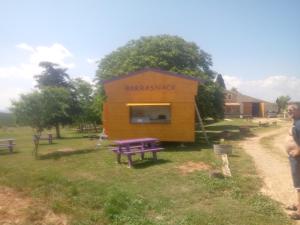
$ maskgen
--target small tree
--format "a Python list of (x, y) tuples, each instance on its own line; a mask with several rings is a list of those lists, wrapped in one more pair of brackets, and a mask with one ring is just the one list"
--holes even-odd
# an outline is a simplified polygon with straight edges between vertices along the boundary
[(41, 94), (37, 91), (27, 94), (22, 94), (19, 101), (12, 101), (12, 105), (11, 110), (15, 115), (17, 124), (22, 125), (29, 126), (35, 129), (36, 133), (40, 134), (43, 130), (45, 128), (43, 108), (43, 99)]
[[(40, 93), (36, 91), (25, 95), (24, 94), (20, 96), (20, 100), (18, 101), (12, 101), (12, 105), (11, 110), (14, 114), (15, 115), (17, 124), (33, 127), (35, 131), (35, 135), (39, 137), (41, 133), (47, 126), (44, 119), (45, 114), (44, 111), (43, 97), (41, 93)], [(35, 147), (33, 151), (34, 156), (37, 158), (38, 154), (39, 139), (35, 139)]]
[(288, 104), (288, 103), (291, 99), (288, 95), (286, 96), (280, 96), (276, 99), (276, 103), (278, 106), (278, 113), (280, 113), (284, 110), (285, 110)]

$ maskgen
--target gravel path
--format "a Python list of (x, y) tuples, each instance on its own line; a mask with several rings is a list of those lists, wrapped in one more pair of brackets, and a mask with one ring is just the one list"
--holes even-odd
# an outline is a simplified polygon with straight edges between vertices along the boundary
[(257, 171), (264, 181), (264, 185), (261, 191), (275, 200), (282, 203), (282, 207), (296, 202), (297, 196), (295, 191), (293, 187), (287, 155), (284, 148), (286, 141), (288, 137), (288, 132), (290, 125), (289, 123), (283, 123), (281, 127), (275, 130), (270, 131), (259, 134), (256, 136), (245, 140), (240, 143), (241, 146), (253, 159), (257, 168)]

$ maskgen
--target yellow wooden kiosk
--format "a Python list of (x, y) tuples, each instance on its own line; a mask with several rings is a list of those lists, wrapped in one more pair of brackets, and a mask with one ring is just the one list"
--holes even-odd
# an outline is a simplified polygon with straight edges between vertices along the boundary
[(103, 117), (103, 123), (105, 131), (109, 139), (125, 139), (150, 137), (157, 138), (163, 141), (188, 142), (194, 142), (195, 138), (195, 107), (194, 102), (197, 91), (199, 80), (190, 76), (165, 71), (157, 69), (146, 69), (108, 80), (103, 82), (104, 88), (107, 98), (104, 104)]

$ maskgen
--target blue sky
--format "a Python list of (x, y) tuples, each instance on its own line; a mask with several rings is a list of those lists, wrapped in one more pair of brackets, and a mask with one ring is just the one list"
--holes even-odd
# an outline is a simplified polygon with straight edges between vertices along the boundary
[(70, 75), (74, 77), (80, 76), (87, 80), (92, 80), (97, 66), (93, 62), (133, 39), (148, 35), (167, 34), (182, 36), (185, 40), (194, 42), (201, 48), (212, 55), (214, 65), (213, 69), (224, 75), (228, 87), (234, 86), (247, 94), (273, 101), (281, 94), (289, 94), (295, 100), (300, 100), (300, 94), (295, 93), (300, 83), (300, 1), (294, 0), (279, 1), (259, 0), (213, 0), (209, 1), (179, 0), (131, 0), (123, 1), (119, 0), (95, 1), (90, 0), (80, 1), (32, 1), (0, 0), (0, 27), (1, 31), (0, 40), (0, 110), (7, 108), (9, 104), (9, 99), (17, 97), (19, 93), (28, 91), (34, 87), (33, 75), (38, 72), (37, 64), (39, 60), (52, 60), (69, 68)]

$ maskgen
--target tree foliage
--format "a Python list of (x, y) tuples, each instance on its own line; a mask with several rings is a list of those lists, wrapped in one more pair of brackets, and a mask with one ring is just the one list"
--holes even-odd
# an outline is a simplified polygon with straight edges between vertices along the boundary
[(79, 108), (76, 100), (76, 96), (72, 93), (74, 93), (73, 88), (71, 84), (69, 76), (66, 72), (67, 70), (66, 68), (62, 68), (57, 64), (49, 62), (41, 62), (39, 65), (45, 69), (40, 74), (35, 76), (37, 86), (41, 92), (43, 96), (43, 100), (47, 103), (44, 110), (47, 116), (44, 117), (45, 123), (50, 127), (54, 126), (56, 129), (56, 134), (57, 138), (61, 138), (60, 131), (60, 124), (68, 124), (72, 123), (72, 116), (79, 112)]
[(119, 48), (101, 60), (97, 72), (97, 79), (100, 81), (141, 69), (148, 67), (161, 69), (199, 77), (211, 77), (212, 75), (210, 68), (212, 64), (211, 56), (207, 53), (199, 48), (194, 42), (187, 42), (183, 39), (177, 36), (163, 35), (144, 37), (137, 40), (133, 40), (129, 42), (124, 46)]
[[(18, 124), (28, 126), (30, 126), (35, 129), (36, 133), (36, 138), (40, 136), (42, 131), (46, 128), (50, 128), (54, 126), (56, 129), (57, 137), (60, 137), (59, 125), (62, 121), (66, 122), (69, 118), (69, 113), (68, 115), (69, 108), (70, 94), (65, 88), (57, 87), (50, 87), (42, 89), (41, 91), (35, 91), (31, 93), (21, 95), (19, 101), (13, 101), (12, 104), (11, 110), (15, 115)], [(38, 156), (39, 138), (34, 140), (35, 146), (33, 153), (37, 159)]]
[(291, 99), (288, 95), (286, 96), (280, 96), (276, 99), (276, 103), (278, 106), (278, 113), (280, 113), (284, 110), (285, 110), (288, 104), (288, 103)]
[(226, 86), (223, 78), (221, 74), (218, 74), (216, 80), (216, 84), (220, 86), (221, 88), (226, 89)]
[(72, 116), (71, 118), (72, 111), (70, 102), (72, 102), (72, 98), (71, 94), (67, 89), (60, 87), (50, 87), (43, 89), (41, 93), (42, 94), (44, 109), (44, 114), (45, 114), (44, 118), (45, 124), (49, 127), (55, 126), (56, 130), (56, 134), (57, 138), (61, 138), (59, 126), (62, 125), (71, 124), (72, 122)]
[[(60, 130), (60, 125), (72, 124), (76, 121), (87, 122), (94, 124), (100, 120), (100, 112), (101, 108), (95, 109), (101, 102), (97, 95), (95, 95), (92, 85), (80, 79), (71, 80), (66, 72), (66, 69), (59, 68), (59, 65), (48, 62), (39, 63), (44, 69), (41, 74), (35, 76), (37, 83), (38, 90), (32, 92), (28, 94), (21, 95), (19, 101), (13, 101), (11, 109), (15, 116), (17, 124), (30, 126), (36, 130), (37, 137), (40, 136), (42, 131), (46, 128), (50, 128), (55, 127), (57, 139), (61, 137)], [(35, 141), (34, 154), (37, 158), (38, 154), (39, 141), (38, 137)]]
[(204, 85), (200, 85), (198, 89), (198, 93), (196, 98), (196, 102), (200, 112), (205, 117), (211, 117), (217, 120), (219, 119), (223, 119), (224, 117), (224, 89), (219, 87), (218, 85), (212, 82), (208, 82)]
[[(49, 87), (39, 91), (35, 91), (31, 93), (21, 95), (19, 101), (13, 101), (11, 109), (14, 113), (16, 117), (17, 123), (21, 125), (30, 126), (35, 129), (39, 135), (45, 128), (57, 127), (55, 128), (58, 129), (59, 124), (65, 124), (69, 123), (70, 119), (69, 112), (70, 107), (69, 104), (71, 98), (70, 94), (66, 89), (59, 87)], [(59, 139), (60, 135), (59, 130), (57, 130), (57, 136)]]
[(44, 69), (40, 74), (35, 76), (37, 83), (38, 91), (35, 91), (26, 95), (21, 95), (20, 101), (14, 101), (13, 104), (12, 109), (16, 116), (18, 124), (24, 125), (28, 125), (36, 129), (37, 133), (39, 133), (45, 128), (55, 127), (57, 139), (61, 137), (60, 132), (60, 125), (71, 124), (75, 122), (82, 121), (92, 123), (94, 124), (99, 121), (100, 115), (96, 114), (101, 110), (95, 111), (96, 99), (99, 100), (94, 94), (92, 85), (80, 79), (75, 80), (71, 80), (66, 72), (67, 70), (62, 68), (58, 65), (50, 62), (41, 62), (40, 64)]
[(33, 92), (28, 94), (23, 94), (21, 95), (19, 100), (17, 101), (12, 101), (12, 105), (11, 110), (14, 114), (16, 118), (16, 123), (20, 125), (30, 126), (35, 129), (37, 133), (41, 133), (46, 126), (44, 119), (45, 114), (44, 113), (43, 97), (40, 92), (36, 91)]
[(44, 72), (43, 70), (41, 74), (35, 76), (35, 78), (37, 82), (37, 86), (40, 90), (41, 89), (45, 87), (62, 87), (69, 88), (70, 86), (69, 80), (69, 76), (66, 72), (67, 70), (66, 68), (62, 68), (57, 64), (49, 62), (40, 62), (39, 65), (40, 67), (44, 68)]
[(79, 78), (76, 79), (72, 80), (72, 84), (74, 92), (74, 94), (76, 97), (80, 111), (81, 112), (76, 115), (75, 116), (75, 122), (76, 122), (81, 126), (85, 124), (91, 124), (95, 125), (100, 122), (102, 105), (102, 100), (97, 92), (94, 91), (93, 86), (92, 84)]
[(160, 68), (160, 69), (188, 75), (199, 78), (201, 78), (206, 81), (206, 84), (201, 84), (199, 91), (199, 95), (204, 95), (197, 97), (197, 104), (201, 107), (202, 116), (207, 117), (222, 118), (224, 113), (223, 105), (224, 99), (221, 88), (214, 84), (213, 81), (215, 75), (211, 68), (212, 64), (212, 60), (210, 55), (198, 47), (195, 43), (186, 41), (182, 38), (177, 36), (163, 35), (153, 36), (143, 37), (137, 40), (133, 40), (129, 42), (124, 46), (119, 48), (108, 55), (101, 60), (97, 68), (96, 78), (101, 86), (101, 81), (119, 76), (145, 68)]

